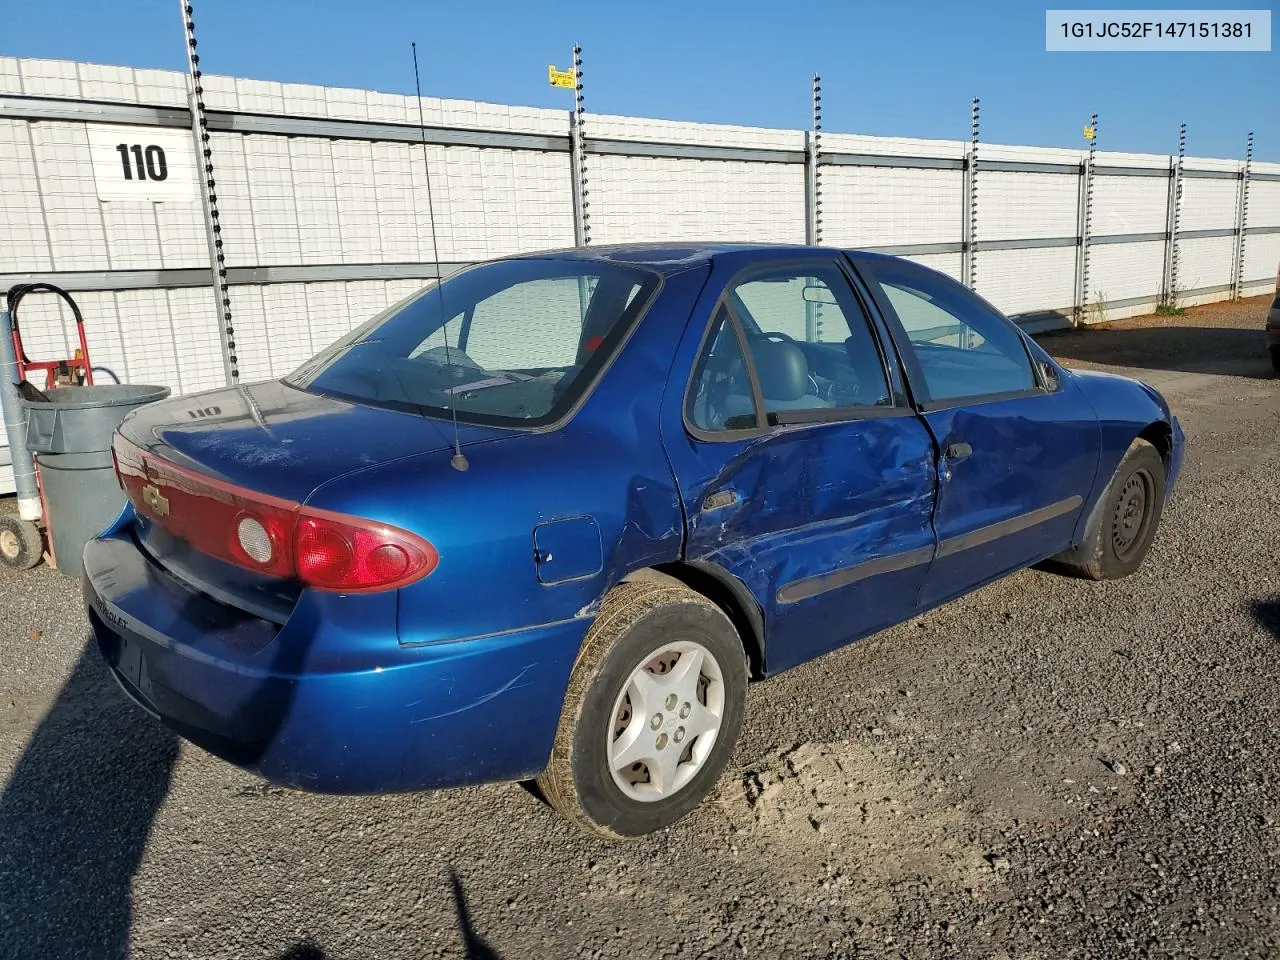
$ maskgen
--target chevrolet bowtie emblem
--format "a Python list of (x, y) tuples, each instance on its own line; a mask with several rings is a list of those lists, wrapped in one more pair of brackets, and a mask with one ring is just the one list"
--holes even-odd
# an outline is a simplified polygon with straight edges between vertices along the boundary
[(148, 484), (143, 487), (141, 492), (142, 500), (155, 515), (162, 518), (169, 515), (169, 500), (161, 493), (159, 488), (152, 484)]

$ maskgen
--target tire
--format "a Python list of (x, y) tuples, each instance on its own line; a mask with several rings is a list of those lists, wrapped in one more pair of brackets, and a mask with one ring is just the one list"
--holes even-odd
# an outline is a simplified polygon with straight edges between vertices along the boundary
[(1273, 368), (1277, 373), (1280, 373), (1280, 347), (1270, 347), (1270, 357)]
[[(748, 668), (744, 646), (733, 624), (718, 606), (674, 579), (658, 576), (622, 583), (606, 596), (597, 619), (588, 632), (572, 672), (550, 762), (536, 783), (546, 800), (562, 815), (587, 831), (615, 839), (636, 838), (675, 823), (695, 808), (715, 784), (733, 752), (745, 710)], [(699, 676), (687, 675), (697, 665)]]
[(43, 557), (43, 540), (39, 529), (35, 524), (12, 515), (0, 517), (0, 564), (20, 570), (32, 569), (39, 564)]
[(1117, 579), (1131, 574), (1141, 565), (1153, 542), (1163, 511), (1166, 482), (1164, 462), (1152, 444), (1140, 437), (1131, 444), (1089, 517), (1082, 544), (1053, 558), (1057, 563), (1076, 575), (1095, 580)]

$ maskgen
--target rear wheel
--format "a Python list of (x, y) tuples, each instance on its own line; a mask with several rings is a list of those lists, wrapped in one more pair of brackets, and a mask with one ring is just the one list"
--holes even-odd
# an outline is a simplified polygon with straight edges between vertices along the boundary
[(1116, 579), (1134, 572), (1141, 564), (1152, 544), (1163, 511), (1166, 475), (1163, 460), (1152, 444), (1139, 437), (1129, 448), (1087, 522), (1084, 539), (1080, 545), (1053, 558), (1071, 572), (1095, 580)]
[(22, 570), (31, 569), (41, 562), (43, 555), (43, 542), (39, 528), (33, 523), (14, 516), (0, 516), (0, 562), (7, 566)]
[(713, 602), (673, 580), (643, 580), (621, 583), (606, 599), (573, 669), (551, 760), (537, 784), (554, 809), (586, 830), (614, 838), (637, 837), (674, 823), (695, 808), (715, 783), (733, 751), (744, 713), (748, 674), (745, 650), (732, 623)]
[(1280, 373), (1280, 347), (1270, 347), (1270, 356), (1273, 369), (1278, 373)]

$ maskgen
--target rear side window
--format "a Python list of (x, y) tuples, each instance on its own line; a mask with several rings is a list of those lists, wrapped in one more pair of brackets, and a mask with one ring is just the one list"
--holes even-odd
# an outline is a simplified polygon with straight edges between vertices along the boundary
[(730, 288), (730, 298), (746, 333), (767, 413), (785, 415), (799, 411), (891, 406), (893, 402), (880, 352), (868, 320), (843, 274), (832, 264), (783, 265), (750, 275)]
[(690, 422), (705, 433), (739, 429), (754, 429), (758, 423), (758, 411), (742, 345), (726, 308), (721, 306), (707, 338), (701, 358), (695, 371), (687, 411)]
[(286, 381), (307, 390), (357, 402), (444, 417), (455, 409), (460, 421), (535, 426), (558, 421), (580, 398), (632, 327), (659, 284), (656, 273), (594, 261), (532, 259), (495, 262), (470, 270), (427, 289), (355, 331), (302, 366)]

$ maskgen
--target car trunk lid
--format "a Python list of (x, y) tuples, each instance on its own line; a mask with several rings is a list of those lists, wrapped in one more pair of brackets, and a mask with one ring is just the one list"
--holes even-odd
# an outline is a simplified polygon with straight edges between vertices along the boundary
[[(192, 547), (185, 534), (196, 512), (219, 507), (239, 491), (284, 507), (303, 504), (322, 486), (354, 471), (437, 450), (447, 460), (452, 443), (453, 425), (412, 414), (359, 405), (271, 382), (229, 388), (170, 400), (143, 407), (120, 425), (116, 453), (127, 493), (136, 511), (138, 541), (156, 563), (199, 591), (278, 623), (287, 619), (301, 591), (297, 582), (241, 566)], [(513, 431), (460, 423), (457, 440), (464, 446), (509, 436)]]
[[(302, 503), (320, 485), (350, 472), (408, 456), (450, 449), (454, 433), (450, 422), (348, 402), (294, 388), (275, 380), (172, 399), (141, 408), (120, 427), (121, 435), (146, 453), (255, 492)], [(460, 423), (458, 440), (465, 445), (510, 435), (513, 431)]]

